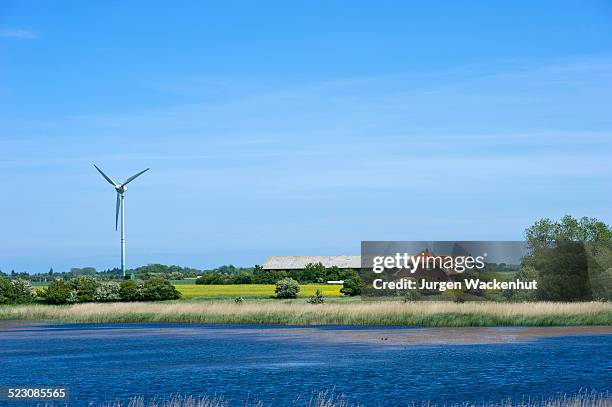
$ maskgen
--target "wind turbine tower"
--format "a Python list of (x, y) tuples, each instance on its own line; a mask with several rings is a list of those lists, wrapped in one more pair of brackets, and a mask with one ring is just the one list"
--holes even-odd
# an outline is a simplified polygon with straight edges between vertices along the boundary
[(127, 190), (127, 184), (135, 179), (142, 174), (151, 168), (148, 168), (135, 174), (128, 178), (122, 183), (117, 183), (108, 176), (98, 167), (94, 163), (94, 166), (97, 170), (115, 189), (117, 194), (116, 201), (116, 231), (118, 226), (119, 214), (120, 212), (121, 222), (121, 268), (123, 279), (126, 276), (125, 271), (125, 232), (124, 221), (125, 217), (124, 210), (124, 205), (125, 193)]

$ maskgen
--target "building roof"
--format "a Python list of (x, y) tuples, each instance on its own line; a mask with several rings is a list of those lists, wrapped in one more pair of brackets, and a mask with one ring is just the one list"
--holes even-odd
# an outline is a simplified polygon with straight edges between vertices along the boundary
[(263, 266), (263, 269), (272, 270), (284, 270), (303, 269), (308, 264), (322, 263), (327, 268), (335, 266), (341, 269), (351, 268), (354, 269), (361, 269), (361, 256), (357, 255), (341, 255), (339, 256), (272, 256), (267, 259)]

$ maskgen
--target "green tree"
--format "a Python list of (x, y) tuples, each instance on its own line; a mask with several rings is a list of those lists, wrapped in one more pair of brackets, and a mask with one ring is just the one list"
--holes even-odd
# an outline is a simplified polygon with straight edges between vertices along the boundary
[[(508, 300), (519, 301), (533, 301), (537, 299), (537, 292), (534, 290), (512, 290), (508, 289), (502, 291), (502, 297)], [(515, 275), (515, 278), (522, 281), (533, 281), (538, 279), (538, 275), (537, 271), (534, 266), (530, 265), (522, 265), (518, 271)]]
[(548, 218), (544, 218), (537, 221), (525, 230), (525, 237), (532, 248), (550, 247), (555, 245), (559, 241), (603, 242), (612, 242), (612, 227), (599, 220), (594, 218), (584, 217), (577, 219), (569, 215), (565, 215), (560, 221), (554, 221)]
[(93, 267), (89, 267), (77, 268), (75, 267), (70, 270), (71, 274), (75, 276), (94, 276), (96, 273), (96, 269)]
[(70, 283), (60, 279), (57, 279), (50, 282), (47, 288), (42, 292), (42, 297), (46, 303), (53, 304), (64, 304), (69, 303), (71, 298), (76, 296), (76, 291)]
[(119, 294), (122, 301), (139, 301), (144, 299), (143, 293), (144, 289), (144, 282), (141, 280), (124, 280), (120, 282), (120, 287)]
[(94, 301), (94, 296), (99, 283), (94, 277), (82, 275), (75, 278), (70, 281), (71, 284), (77, 295), (78, 302), (89, 302)]
[(536, 295), (538, 299), (550, 301), (586, 301), (592, 299), (592, 295), (588, 272), (587, 257), (584, 245), (580, 242), (564, 241), (559, 241), (554, 248), (539, 249), (535, 261), (535, 267), (538, 273), (539, 286)]
[(29, 303), (33, 302), (36, 298), (37, 294), (36, 290), (29, 281), (21, 278), (11, 280), (12, 290), (12, 303), (20, 304)]
[(326, 269), (321, 262), (317, 263), (311, 263), (307, 264), (301, 272), (299, 280), (303, 283), (320, 283), (325, 281), (326, 273)]
[(234, 276), (232, 280), (232, 284), (251, 284), (253, 281), (253, 277), (251, 273), (244, 272), (240, 272), (238, 275)]
[(253, 284), (274, 284), (278, 281), (282, 279), (287, 277), (287, 271), (266, 271), (261, 268), (254, 270), (253, 276)]
[(595, 242), (587, 245), (588, 258), (589, 278), (591, 285), (591, 289), (594, 300), (603, 301), (612, 301), (612, 244), (606, 243)]
[(21, 278), (11, 279), (4, 277), (0, 277), (0, 304), (21, 304), (30, 303), (34, 301), (37, 295), (36, 291), (29, 281)]
[(207, 273), (197, 278), (195, 282), (197, 284), (209, 285), (222, 284), (227, 284), (228, 277), (220, 273), (214, 272), (207, 272)]
[(296, 298), (298, 293), (300, 290), (299, 284), (296, 280), (287, 277), (280, 280), (276, 283), (275, 293), (277, 298)]
[(344, 280), (343, 287), (340, 292), (347, 296), (356, 296), (361, 294), (362, 290), (363, 282), (360, 276), (356, 274), (347, 276)]
[(522, 268), (531, 267), (536, 270), (536, 278), (538, 282), (537, 299), (556, 301), (589, 300), (596, 298), (610, 298), (612, 289), (610, 278), (612, 263), (611, 247), (612, 243), (612, 227), (594, 218), (585, 217), (578, 219), (566, 214), (560, 221), (553, 221), (547, 218), (539, 220), (525, 230), (525, 236), (529, 244), (530, 254), (523, 259)]
[(11, 284), (9, 279), (3, 276), (0, 276), (0, 304), (10, 304), (12, 301), (13, 294), (12, 293), (13, 288)]
[(159, 301), (176, 299), (180, 298), (181, 294), (176, 289), (167, 279), (159, 278), (153, 278), (144, 282), (143, 293), (143, 299), (149, 301)]

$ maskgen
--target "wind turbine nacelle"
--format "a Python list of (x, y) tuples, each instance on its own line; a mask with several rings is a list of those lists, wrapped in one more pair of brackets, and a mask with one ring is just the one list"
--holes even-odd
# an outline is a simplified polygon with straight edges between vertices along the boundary
[(118, 193), (122, 193), (126, 192), (128, 188), (126, 187), (128, 186), (120, 185), (115, 188)]

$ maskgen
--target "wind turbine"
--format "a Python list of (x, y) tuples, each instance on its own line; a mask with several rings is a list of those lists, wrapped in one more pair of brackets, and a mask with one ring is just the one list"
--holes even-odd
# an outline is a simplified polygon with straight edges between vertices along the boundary
[(122, 183), (117, 183), (108, 176), (98, 167), (94, 163), (94, 166), (97, 170), (115, 189), (117, 193), (116, 206), (116, 230), (117, 230), (119, 215), (119, 211), (121, 214), (121, 269), (123, 278), (125, 278), (125, 239), (124, 216), (124, 195), (127, 190), (127, 184), (135, 179), (142, 174), (151, 168), (148, 168), (135, 174), (128, 178)]

